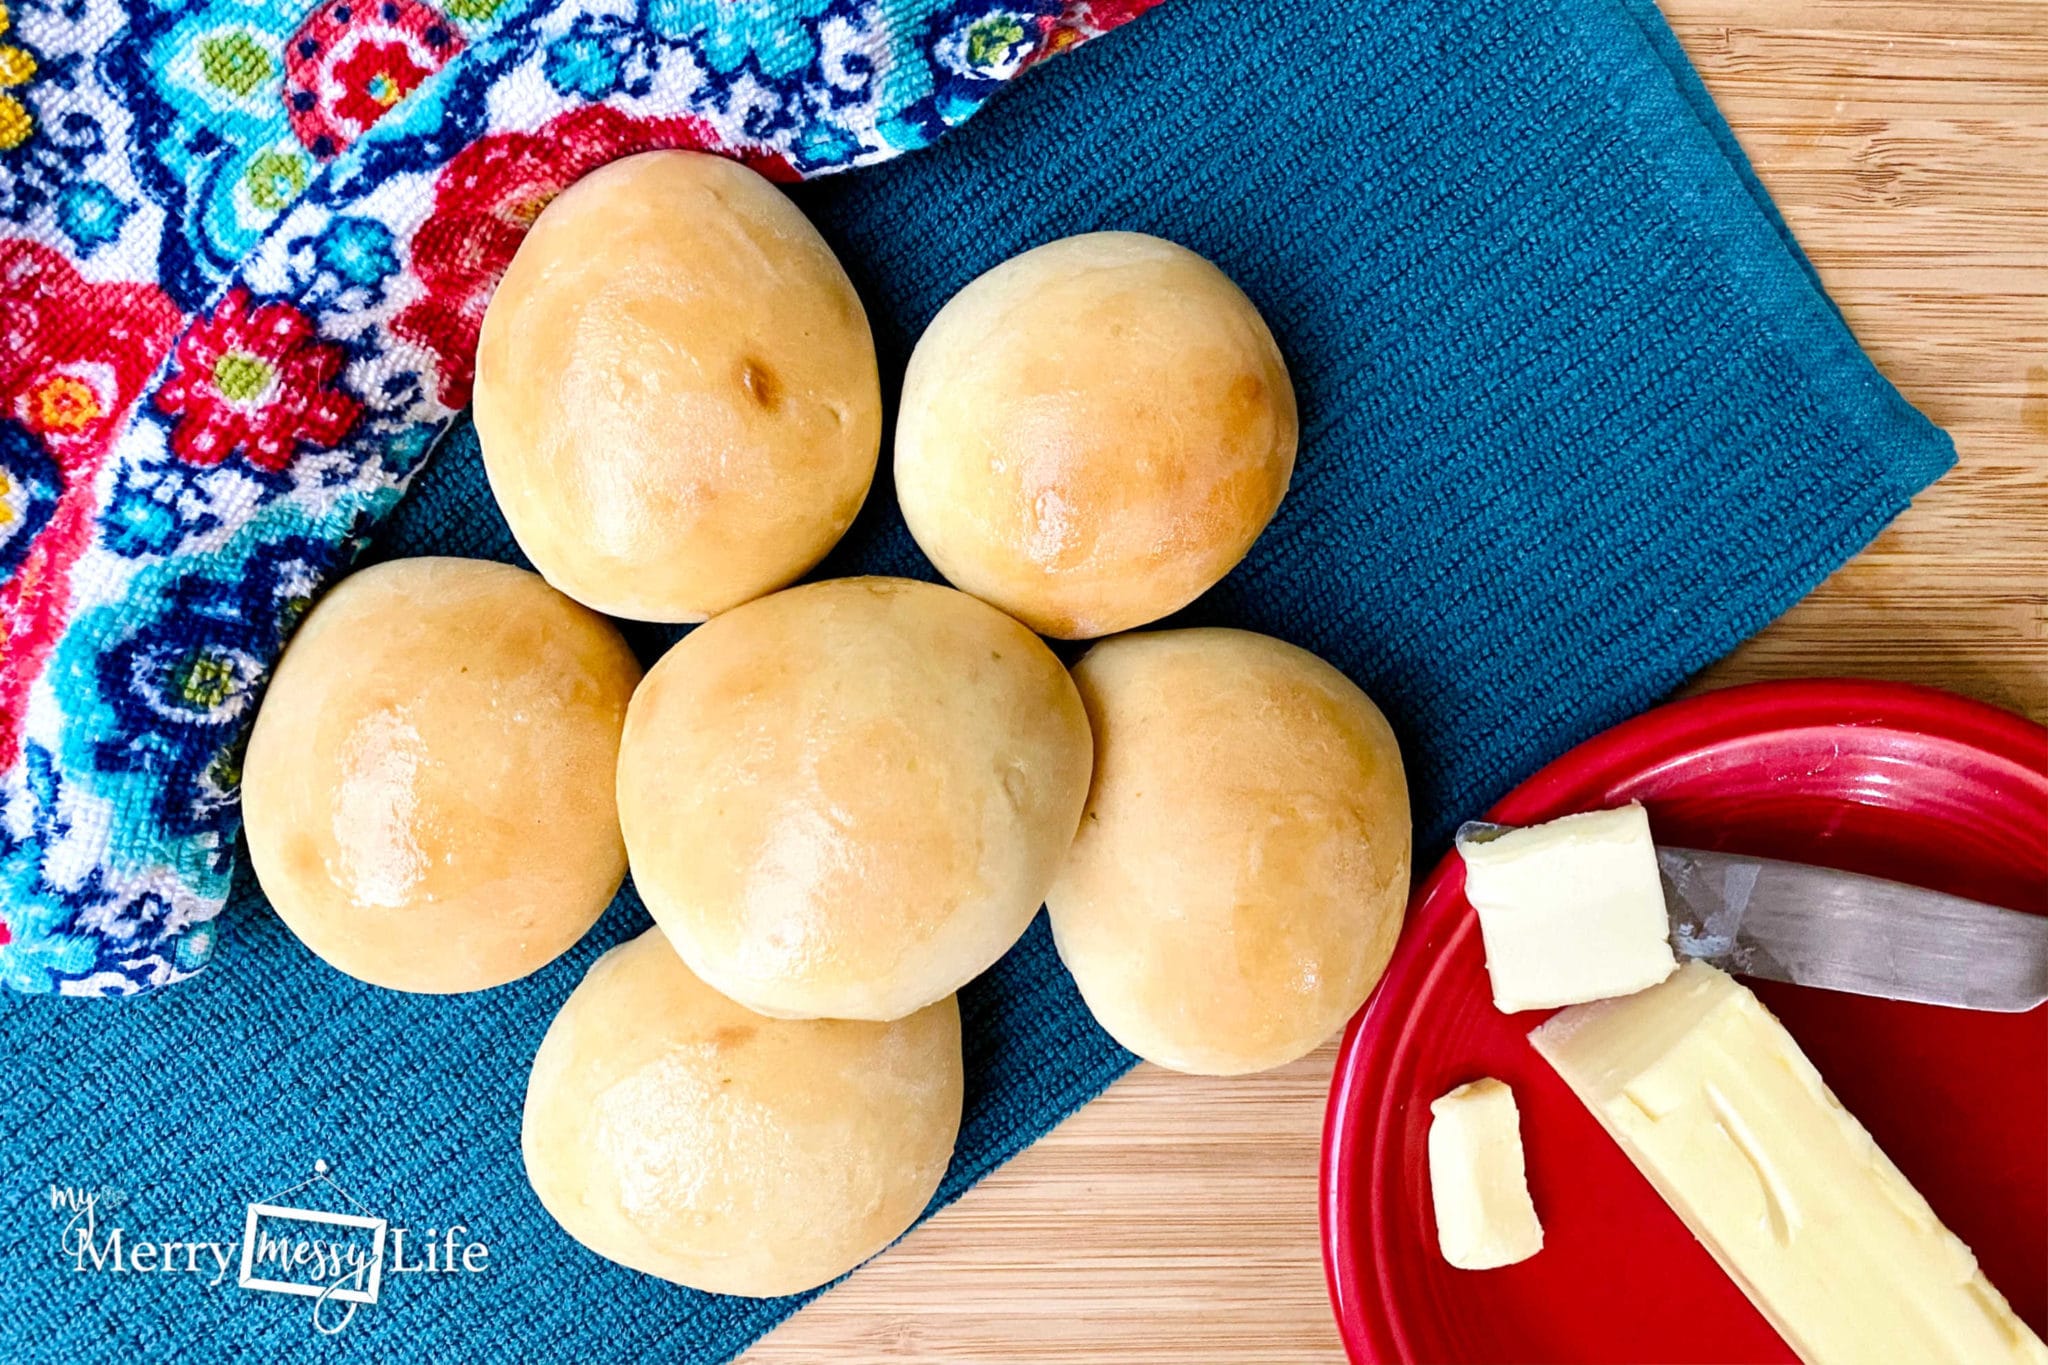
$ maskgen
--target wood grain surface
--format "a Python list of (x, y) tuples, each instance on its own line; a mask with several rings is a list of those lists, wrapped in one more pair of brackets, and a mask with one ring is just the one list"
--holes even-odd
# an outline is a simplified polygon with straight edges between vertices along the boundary
[[(2048, 721), (2048, 0), (1967, 0), (1903, 5), (1876, 0), (1664, 0), (1667, 15), (1864, 346), (1907, 397), (1955, 436), (1961, 463), (1873, 545), (1762, 635), (1696, 681), (1696, 689), (1764, 678), (1836, 674), (1936, 683)], [(885, 1361), (1328, 1363), (1342, 1358), (1325, 1299), (1315, 1215), (1319, 1130), (1333, 1047), (1278, 1072), (1236, 1080), (1191, 1080), (1144, 1067), (896, 1248), (767, 1337), (745, 1358), (756, 1365)]]

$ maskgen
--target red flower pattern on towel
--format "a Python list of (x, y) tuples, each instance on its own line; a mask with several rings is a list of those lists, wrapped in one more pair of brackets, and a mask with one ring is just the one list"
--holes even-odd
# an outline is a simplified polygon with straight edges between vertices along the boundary
[(94, 483), (130, 408), (175, 337), (183, 315), (163, 291), (150, 284), (89, 282), (60, 254), (35, 242), (0, 236), (0, 413), (35, 435), (60, 470), (63, 488), (47, 522), (34, 530), (35, 541), (0, 590), (0, 767), (15, 762), (24, 699), (68, 617), (72, 566), (90, 538)]
[[(428, 293), (401, 311), (391, 324), (393, 333), (424, 346), (437, 358), (437, 395), (442, 405), (457, 410), (469, 401), (477, 339), (485, 306), (529, 226), (554, 195), (589, 171), (626, 155), (659, 148), (730, 151), (707, 123), (690, 117), (637, 119), (602, 105), (576, 109), (533, 131), (494, 134), (478, 140), (452, 159), (436, 180), (434, 209), (410, 241), (410, 267)], [(799, 177), (782, 156), (741, 153), (736, 158), (771, 180), (791, 182)]]
[(434, 68), (416, 61), (407, 45), (400, 42), (376, 43), (367, 41), (357, 45), (348, 59), (334, 66), (342, 89), (334, 109), (339, 118), (366, 129), (429, 75)]
[(1097, 34), (1111, 30), (1140, 16), (1156, 6), (1161, 0), (1076, 0), (1068, 6), (1061, 23), (1062, 27), (1074, 28), (1090, 34)]
[(463, 41), (453, 24), (436, 9), (417, 0), (335, 0), (316, 9), (285, 44), (285, 101), (293, 134), (318, 157), (337, 155), (462, 49)]
[(260, 468), (276, 471), (287, 467), (301, 444), (328, 449), (340, 443), (361, 413), (359, 400), (332, 385), (347, 360), (343, 347), (317, 339), (311, 319), (291, 304), (276, 299), (253, 305), (247, 289), (232, 289), (209, 318), (194, 323), (176, 345), (172, 373), (154, 395), (157, 409), (176, 418), (169, 445), (178, 458), (197, 465), (217, 465), (237, 452)]
[(182, 318), (178, 310), (158, 288), (144, 284), (88, 282), (59, 253), (25, 240), (0, 237), (0, 397), (0, 413), (38, 434), (67, 475), (112, 439), (117, 423), (161, 358)]

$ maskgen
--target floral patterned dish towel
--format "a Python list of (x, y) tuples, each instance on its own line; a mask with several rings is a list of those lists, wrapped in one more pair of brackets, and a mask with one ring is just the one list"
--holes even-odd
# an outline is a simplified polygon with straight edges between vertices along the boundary
[(924, 146), (1037, 61), (1133, 18), (1157, 0), (121, 0), (0, 0), (0, 979), (17, 991), (126, 996), (193, 976), (208, 962), (233, 867), (240, 745), (268, 670), (297, 619), (401, 495), (441, 428), (467, 402), (480, 313), (523, 233), (548, 198), (592, 167), (662, 146), (720, 151), (784, 181), (860, 165)]

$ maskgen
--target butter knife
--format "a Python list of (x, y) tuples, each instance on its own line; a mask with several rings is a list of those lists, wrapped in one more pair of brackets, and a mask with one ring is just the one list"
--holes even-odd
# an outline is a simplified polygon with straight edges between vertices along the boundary
[[(1885, 879), (1767, 858), (1664, 846), (1657, 847), (1674, 952), (1682, 959), (1701, 959), (1734, 974), (1872, 996), (1994, 1012), (2023, 1012), (2048, 1002), (2048, 916), (2023, 913)], [(1503, 832), (1506, 828), (1472, 821), (1458, 832), (1461, 841)]]

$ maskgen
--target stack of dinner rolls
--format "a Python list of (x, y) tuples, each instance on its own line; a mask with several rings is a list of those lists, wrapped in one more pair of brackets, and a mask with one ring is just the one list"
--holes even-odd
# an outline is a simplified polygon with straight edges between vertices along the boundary
[[(795, 584), (841, 538), (871, 488), (884, 424), (877, 363), (864, 308), (830, 247), (784, 195), (739, 164), (697, 153), (656, 151), (593, 172), (542, 211), (484, 316), (474, 414), (493, 494), (537, 574), (495, 563), (435, 558), (389, 562), (353, 575), (315, 605), (279, 665), (247, 751), (243, 790), (251, 857), (268, 898), (308, 949), (362, 981), (420, 993), (481, 990), (537, 971), (584, 935), (630, 873), (656, 927), (603, 955), (567, 999), (533, 1059), (522, 1141), (531, 1186), (568, 1233), (610, 1260), (708, 1291), (775, 1296), (826, 1284), (900, 1236), (937, 1191), (960, 1126), (964, 1069), (956, 991), (1005, 954), (1044, 904), (1061, 955), (1102, 1027), (1141, 1057), (1181, 1071), (1225, 1075), (1277, 1066), (1313, 1049), (1360, 1007), (1389, 959), (1408, 892), (1411, 826), (1401, 757), (1387, 722), (1358, 686), (1310, 653), (1268, 637), (1224, 628), (1131, 632), (1185, 607), (1236, 566), (1277, 510), (1293, 471), (1299, 427), (1279, 347), (1249, 299), (1200, 255), (1150, 236), (1098, 232), (1037, 247), (972, 280), (934, 319), (911, 356), (896, 416), (894, 487), (913, 537), (953, 587), (877, 576)], [(642, 672), (609, 617), (702, 624)], [(1069, 670), (1041, 637), (1099, 641)]]

